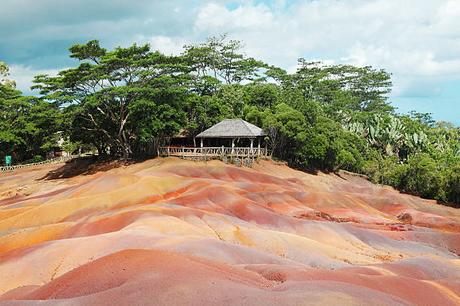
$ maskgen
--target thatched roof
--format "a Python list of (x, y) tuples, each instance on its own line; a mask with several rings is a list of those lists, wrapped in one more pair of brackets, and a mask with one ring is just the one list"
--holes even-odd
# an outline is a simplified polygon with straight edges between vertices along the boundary
[(262, 129), (256, 126), (241, 119), (225, 119), (206, 130), (196, 136), (198, 138), (253, 138), (266, 135)]

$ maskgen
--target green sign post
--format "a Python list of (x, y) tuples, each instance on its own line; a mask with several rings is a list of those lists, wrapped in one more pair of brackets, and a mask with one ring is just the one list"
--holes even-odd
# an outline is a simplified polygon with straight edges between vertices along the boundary
[(7, 166), (11, 166), (12, 162), (12, 157), (8, 155), (5, 157), (5, 165)]

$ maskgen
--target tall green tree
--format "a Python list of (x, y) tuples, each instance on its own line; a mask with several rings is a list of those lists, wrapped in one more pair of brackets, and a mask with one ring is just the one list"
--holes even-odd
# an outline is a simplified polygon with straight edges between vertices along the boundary
[(219, 37), (211, 37), (204, 43), (193, 45), (188, 45), (184, 47), (184, 56), (190, 68), (200, 78), (212, 77), (226, 84), (232, 84), (239, 83), (246, 80), (255, 80), (261, 77), (260, 70), (268, 66), (262, 62), (246, 56), (241, 52), (243, 46), (241, 41), (233, 40), (228, 40), (226, 34)]
[[(35, 78), (35, 86), (48, 100), (56, 102), (65, 107), (69, 105), (77, 105), (72, 114), (75, 121), (83, 121), (76, 124), (80, 129), (93, 133), (107, 145), (113, 155), (122, 155), (125, 159), (133, 155), (133, 146), (141, 147), (143, 143), (150, 142), (158, 143), (157, 139), (158, 135), (170, 135), (176, 133), (184, 117), (181, 113), (189, 79), (186, 68), (181, 58), (172, 56), (166, 56), (158, 52), (152, 52), (148, 45), (139, 46), (135, 44), (126, 48), (119, 47), (112, 51), (108, 51), (100, 46), (98, 41), (91, 41), (85, 44), (74, 45), (70, 49), (71, 57), (78, 59), (81, 63), (78, 67), (60, 71), (57, 77), (42, 75)], [(154, 124), (148, 121), (155, 118), (172, 120), (176, 124), (168, 125)], [(172, 108), (177, 113), (173, 116), (162, 117), (163, 111), (172, 113)]]
[[(390, 76), (385, 70), (376, 70), (369, 66), (363, 67), (356, 67), (349, 65), (326, 65), (320, 62), (309, 62), (303, 59), (299, 59), (299, 67), (296, 73), (290, 76), (284, 77), (284, 81), (288, 86), (300, 88), (304, 96), (307, 100), (315, 100), (323, 104), (328, 105), (345, 107), (352, 111), (381, 112), (389, 112), (393, 110), (387, 101), (387, 96), (391, 91), (392, 84)], [(344, 106), (344, 101), (348, 102)]]
[[(45, 102), (39, 98), (23, 96), (20, 91), (15, 89), (15, 84), (13, 80), (2, 79), (0, 83), (0, 156), (12, 155), (15, 161), (20, 161), (31, 158), (36, 155), (44, 155), (56, 145), (58, 136), (57, 132), (59, 128), (60, 120), (60, 116), (59, 111), (56, 105)], [(5, 78), (8, 74), (8, 68), (6, 64), (0, 63), (0, 72)]]

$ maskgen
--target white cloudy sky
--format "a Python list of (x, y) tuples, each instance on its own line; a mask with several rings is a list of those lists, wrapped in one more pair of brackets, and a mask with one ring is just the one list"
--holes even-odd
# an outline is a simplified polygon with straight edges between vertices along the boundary
[(349, 63), (357, 65), (369, 65), (387, 70), (393, 74), (394, 88), (391, 99), (401, 112), (413, 110), (433, 113), (436, 119), (460, 123), (460, 0), (320, 0), (312, 1), (288, 0), (190, 1), (170, 0), (139, 0), (135, 1), (119, 0), (83, 0), (75, 1), (47, 0), (2, 0), (0, 11), (0, 58), (12, 67), (12, 76), (17, 79), (19, 88), (27, 92), (33, 75), (44, 72), (49, 73), (74, 64), (68, 57), (67, 49), (71, 44), (98, 38), (103, 45), (109, 48), (120, 45), (128, 45), (134, 42), (150, 42), (153, 47), (168, 53), (179, 53), (184, 44), (203, 41), (206, 37), (227, 33), (232, 38), (244, 41), (246, 54), (290, 70), (295, 69), (297, 58), (318, 59), (333, 63)]

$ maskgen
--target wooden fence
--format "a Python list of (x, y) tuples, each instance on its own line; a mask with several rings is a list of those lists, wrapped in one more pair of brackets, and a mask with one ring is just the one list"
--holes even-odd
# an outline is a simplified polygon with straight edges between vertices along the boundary
[(202, 161), (205, 161), (213, 159), (219, 159), (225, 162), (230, 161), (239, 164), (252, 165), (252, 161), (257, 158), (261, 158), (268, 157), (268, 152), (266, 148), (233, 147), (176, 147), (169, 146), (165, 147), (160, 147), (158, 154), (160, 156), (174, 156), (186, 159)]
[(17, 169), (25, 168), (40, 165), (56, 163), (59, 163), (67, 161), (76, 157), (78, 155), (70, 155), (72, 156), (60, 157), (46, 160), (39, 162), (32, 163), (26, 164), (20, 164), (12, 166), (0, 166), (0, 173), (2, 172), (13, 171)]

